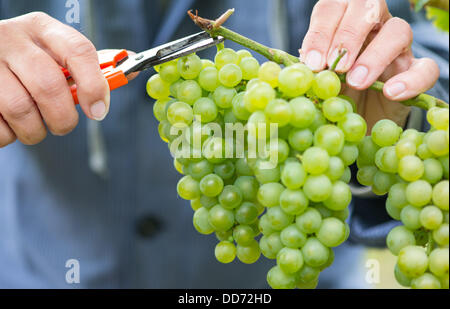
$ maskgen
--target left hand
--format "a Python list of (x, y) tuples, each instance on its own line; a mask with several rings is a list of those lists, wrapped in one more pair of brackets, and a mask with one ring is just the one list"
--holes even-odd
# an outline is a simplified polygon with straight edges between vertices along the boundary
[[(428, 58), (416, 59), (413, 55), (410, 48), (413, 38), (412, 30), (409, 24), (402, 19), (394, 17), (390, 14), (385, 0), (320, 0), (316, 5), (312, 13), (310, 27), (302, 46), (300, 59), (316, 72), (331, 66), (337, 57), (339, 48), (345, 48), (347, 52), (338, 65), (336, 71), (340, 73), (347, 72), (347, 82), (343, 89), (343, 93), (353, 98), (357, 103), (358, 111), (366, 120), (370, 129), (379, 119), (386, 118), (394, 120), (399, 126), (404, 126), (410, 111), (409, 107), (393, 102), (409, 99), (432, 88), (439, 76), (439, 67), (433, 60)], [(385, 81), (383, 94), (368, 89), (376, 80)]]

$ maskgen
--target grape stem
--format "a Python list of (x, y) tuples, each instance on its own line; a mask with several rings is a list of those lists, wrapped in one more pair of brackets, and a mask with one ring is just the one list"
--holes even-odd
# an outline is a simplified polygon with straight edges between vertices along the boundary
[(428, 232), (428, 236), (427, 251), (427, 252), (428, 257), (431, 253), (433, 249), (433, 239), (432, 232)]
[[(216, 20), (211, 20), (198, 16), (198, 10), (194, 14), (191, 10), (187, 12), (192, 21), (202, 29), (207, 32), (213, 37), (221, 36), (252, 50), (260, 54), (268, 59), (281, 65), (289, 66), (300, 62), (299, 58), (292, 55), (282, 50), (271, 48), (250, 39), (227, 28), (222, 26), (234, 12), (234, 9), (229, 9), (220, 17)], [(444, 101), (427, 94), (422, 94), (412, 99), (410, 99), (399, 103), (409, 106), (415, 106), (425, 110), (428, 110), (433, 107), (449, 108), (448, 104)], [(371, 89), (383, 93), (384, 83), (377, 80), (370, 88)], [(341, 52), (330, 70), (334, 70), (339, 62), (345, 54), (345, 49), (341, 51)], [(342, 82), (346, 82), (346, 74), (338, 74)]]

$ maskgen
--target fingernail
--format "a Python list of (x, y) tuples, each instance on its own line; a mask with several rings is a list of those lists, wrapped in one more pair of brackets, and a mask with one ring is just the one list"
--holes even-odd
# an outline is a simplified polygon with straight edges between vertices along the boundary
[(366, 79), (368, 75), (368, 69), (364, 66), (358, 66), (354, 69), (353, 69), (349, 76), (348, 81), (348, 83), (352, 86), (353, 86), (357, 87), (362, 85)]
[(102, 121), (106, 116), (107, 111), (106, 104), (102, 101), (98, 101), (92, 105), (90, 109), (92, 117), (96, 120), (98, 121)]
[(314, 50), (310, 50), (312, 51), (308, 52), (305, 63), (311, 70), (319, 70), (321, 69), (322, 61), (322, 54), (318, 51)]
[(406, 89), (406, 85), (402, 82), (398, 82), (391, 85), (390, 85), (386, 88), (386, 92), (390, 97), (394, 98), (398, 96), (403, 93)]

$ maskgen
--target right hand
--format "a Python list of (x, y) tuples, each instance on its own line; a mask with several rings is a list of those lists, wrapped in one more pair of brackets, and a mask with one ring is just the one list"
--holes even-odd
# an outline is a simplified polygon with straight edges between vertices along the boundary
[(51, 134), (62, 136), (69, 133), (78, 125), (78, 114), (66, 79), (60, 67), (65, 67), (70, 71), (77, 86), (77, 91), (80, 105), (84, 113), (91, 119), (100, 121), (104, 119), (109, 110), (110, 98), (109, 86), (100, 69), (97, 52), (93, 44), (79, 32), (43, 13), (35, 12), (7, 20), (0, 20), (0, 37), (2, 42), (0, 46), (0, 148), (9, 145), (17, 139), (25, 145), (33, 145), (42, 141), (47, 135), (46, 125)]

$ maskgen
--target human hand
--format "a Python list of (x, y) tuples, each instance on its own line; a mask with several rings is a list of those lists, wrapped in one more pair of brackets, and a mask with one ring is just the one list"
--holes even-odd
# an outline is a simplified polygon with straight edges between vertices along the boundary
[(65, 135), (72, 131), (78, 124), (78, 114), (67, 82), (60, 66), (67, 68), (70, 72), (77, 86), (77, 92), (81, 108), (88, 117), (95, 120), (103, 120), (109, 110), (110, 98), (109, 86), (100, 69), (97, 52), (93, 44), (79, 32), (43, 13), (35, 12), (7, 20), (0, 21), (0, 37), (2, 41), (0, 48), (0, 148), (12, 143), (17, 139), (27, 145), (37, 144), (45, 138), (48, 130), (55, 135)]
[[(416, 59), (413, 55), (410, 48), (413, 38), (411, 27), (406, 21), (392, 16), (389, 11), (385, 0), (320, 0), (316, 5), (312, 13), (310, 27), (301, 48), (301, 58), (313, 71), (319, 71), (331, 66), (336, 59), (340, 48), (345, 48), (347, 53), (338, 64), (336, 71), (340, 73), (347, 73), (347, 81), (342, 92), (356, 100), (358, 111), (366, 120), (370, 128), (379, 120), (383, 118), (388, 118), (393, 120), (401, 126), (405, 124), (410, 108), (392, 101), (401, 101), (412, 98), (432, 88), (439, 76), (439, 69), (434, 60), (428, 58)], [(386, 82), (382, 94), (372, 90), (367, 90), (377, 79)]]

